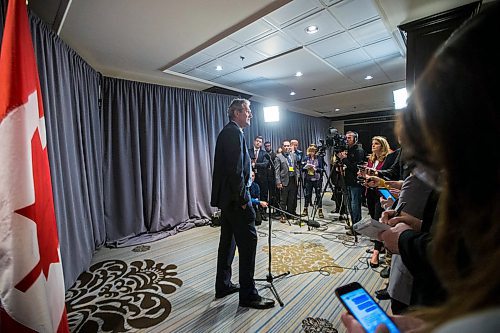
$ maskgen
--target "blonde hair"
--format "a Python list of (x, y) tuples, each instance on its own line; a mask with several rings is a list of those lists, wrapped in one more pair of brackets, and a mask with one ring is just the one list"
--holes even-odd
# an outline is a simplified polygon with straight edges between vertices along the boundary
[(371, 141), (376, 141), (381, 144), (381, 151), (379, 156), (378, 156), (373, 152), (369, 155), (368, 159), (373, 163), (377, 160), (380, 162), (384, 161), (390, 150), (390, 147), (386, 138), (381, 136), (374, 136)]
[(308, 155), (312, 153), (316, 154), (317, 150), (318, 150), (316, 145), (314, 144), (312, 144), (307, 148), (306, 153)]

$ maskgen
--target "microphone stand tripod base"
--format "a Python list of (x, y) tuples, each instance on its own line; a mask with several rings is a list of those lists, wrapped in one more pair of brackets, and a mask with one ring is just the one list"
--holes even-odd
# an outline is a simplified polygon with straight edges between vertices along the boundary
[(281, 307), (285, 306), (284, 305), (273, 283), (275, 279), (283, 277), (290, 274), (290, 271), (286, 272), (274, 277), (271, 272), (272, 272), (272, 253), (271, 238), (272, 228), (271, 205), (268, 206), (269, 212), (269, 217), (268, 221), (269, 225), (268, 230), (268, 273), (265, 279), (253, 279), (256, 281), (264, 281), (268, 283), (264, 288), (269, 288)]

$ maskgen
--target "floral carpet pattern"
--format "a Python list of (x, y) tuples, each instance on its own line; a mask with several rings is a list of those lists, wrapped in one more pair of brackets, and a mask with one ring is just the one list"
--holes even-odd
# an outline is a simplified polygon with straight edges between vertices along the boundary
[(308, 317), (302, 321), (302, 327), (305, 333), (338, 333), (338, 330), (334, 327), (332, 323), (325, 319), (321, 318), (316, 318)]
[(73, 287), (66, 292), (66, 305), (69, 325), (72, 332), (128, 332), (154, 326), (162, 322), (170, 315), (172, 307), (166, 295), (174, 293), (184, 283), (176, 277), (176, 265), (167, 265), (147, 259), (129, 263), (119, 260), (108, 260), (97, 263), (90, 267), (88, 271), (82, 273)]
[[(302, 242), (298, 244), (273, 246), (271, 254), (272, 259), (271, 264), (274, 270), (277, 274), (284, 273), (288, 271), (292, 274), (297, 274), (321, 270), (322, 272), (326, 272), (333, 274), (343, 272), (343, 268), (337, 267), (333, 259), (324, 245), (319, 243), (309, 241), (307, 242)], [(268, 246), (264, 246), (261, 251), (268, 252), (269, 247)]]

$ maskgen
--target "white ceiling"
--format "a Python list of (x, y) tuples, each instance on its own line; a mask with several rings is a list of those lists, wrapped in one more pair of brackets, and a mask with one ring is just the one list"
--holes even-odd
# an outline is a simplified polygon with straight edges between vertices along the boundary
[[(472, 2), (468, 0), (306, 0), (212, 0), (208, 1), (196, 0), (71, 0), (68, 5), (59, 30), (60, 37), (97, 70), (108, 76), (198, 90), (218, 86), (251, 95), (260, 102), (278, 104), (294, 111), (316, 116), (329, 117), (393, 109), (392, 90), (405, 87), (405, 46), (397, 25)], [(310, 25), (318, 25), (319, 31), (312, 35), (305, 33), (305, 28)], [(223, 65), (223, 71), (215, 71), (215, 65)], [(302, 78), (293, 76), (298, 71), (303, 72)], [(365, 80), (366, 75), (371, 75), (373, 79)]]

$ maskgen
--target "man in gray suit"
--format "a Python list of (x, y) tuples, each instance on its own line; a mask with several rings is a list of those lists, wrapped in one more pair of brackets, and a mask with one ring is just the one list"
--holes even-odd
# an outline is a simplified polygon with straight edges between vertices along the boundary
[[(216, 280), (215, 284), (216, 298), (222, 298), (228, 295), (239, 291), (239, 306), (260, 309), (266, 309), (274, 306), (274, 301), (260, 296), (255, 286), (254, 278), (257, 238), (255, 226), (255, 212), (252, 206), (249, 188), (251, 184), (250, 179), (251, 163), (242, 129), (248, 127), (252, 116), (249, 100), (244, 99), (234, 99), (228, 109), (229, 122), (218, 135), (215, 151), (214, 166), (212, 185), (211, 205), (221, 209), (221, 233), (218, 251)], [(232, 271), (232, 265), (237, 245), (239, 253), (239, 277), (240, 285), (231, 283)]]
[(283, 215), (279, 222), (286, 223), (288, 217), (297, 216), (294, 207), (294, 201), (297, 195), (298, 170), (295, 155), (291, 153), (291, 148), (290, 141), (286, 140), (282, 144), (282, 153), (277, 154), (275, 161), (275, 168), (276, 186), (280, 193), (280, 208), (288, 213), (289, 213), (289, 216)]

